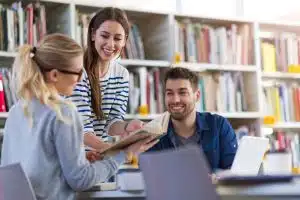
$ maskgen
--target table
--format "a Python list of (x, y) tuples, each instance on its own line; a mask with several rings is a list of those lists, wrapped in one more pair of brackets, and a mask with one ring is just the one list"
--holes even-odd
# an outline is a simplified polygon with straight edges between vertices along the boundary
[[(285, 183), (265, 184), (250, 186), (217, 186), (217, 191), (220, 195), (222, 200), (267, 200), (300, 200), (300, 179), (298, 178), (293, 181), (289, 183)], [(114, 200), (120, 199), (123, 200), (145, 200), (145, 192), (143, 191), (132, 192), (112, 191), (95, 191), (91, 192), (84, 192), (80, 193), (78, 199), (82, 200), (89, 199)]]

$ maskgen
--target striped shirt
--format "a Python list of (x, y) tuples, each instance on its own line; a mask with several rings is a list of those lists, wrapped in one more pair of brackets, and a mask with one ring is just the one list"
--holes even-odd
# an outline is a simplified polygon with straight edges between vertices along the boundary
[(109, 128), (114, 122), (119, 121), (123, 121), (126, 113), (128, 100), (129, 88), (129, 74), (128, 70), (116, 62), (115, 61), (110, 63), (108, 71), (104, 77), (100, 78), (100, 84), (102, 99), (102, 110), (106, 117), (105, 119), (100, 121), (96, 117), (92, 107), (91, 100), (91, 86), (87, 75), (85, 71), (84, 71), (82, 79), (76, 86), (70, 99), (76, 104), (77, 108), (83, 119), (84, 129), (84, 133), (90, 132), (94, 133), (103, 139), (107, 137)]

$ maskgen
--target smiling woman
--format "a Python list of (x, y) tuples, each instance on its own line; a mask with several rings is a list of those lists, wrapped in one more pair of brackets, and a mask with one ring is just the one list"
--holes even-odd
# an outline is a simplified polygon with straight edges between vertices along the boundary
[(121, 55), (120, 54), (125, 46), (129, 34), (130, 26), (125, 12), (117, 8), (107, 7), (96, 13), (91, 20), (88, 28), (87, 43), (87, 48), (84, 57), (84, 66), (85, 70), (81, 82), (78, 83), (71, 97), (72, 101), (76, 104), (79, 112), (83, 118), (85, 135), (84, 136), (85, 144), (94, 149), (100, 149), (108, 145), (103, 143), (102, 139), (111, 138), (107, 136), (121, 135), (122, 136), (126, 135), (130, 132), (140, 128), (143, 123), (138, 120), (133, 120), (129, 122), (124, 122), (124, 115), (126, 114), (129, 91), (129, 71), (114, 60)]

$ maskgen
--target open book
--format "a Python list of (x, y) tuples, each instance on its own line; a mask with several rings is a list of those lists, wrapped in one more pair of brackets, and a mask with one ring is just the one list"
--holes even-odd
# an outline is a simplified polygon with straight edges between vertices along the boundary
[(169, 112), (165, 112), (151, 121), (147, 123), (140, 129), (130, 133), (129, 135), (121, 139), (108, 148), (103, 150), (104, 151), (100, 152), (106, 156), (111, 156), (118, 153), (129, 146), (135, 143), (145, 139), (152, 136), (155, 136), (155, 139), (158, 139), (166, 134), (167, 132), (170, 116)]

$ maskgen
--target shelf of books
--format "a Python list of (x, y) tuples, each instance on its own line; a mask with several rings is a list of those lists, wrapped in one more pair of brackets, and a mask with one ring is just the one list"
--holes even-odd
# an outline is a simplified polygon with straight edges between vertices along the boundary
[[(297, 94), (297, 88), (299, 73), (293, 73), (297, 70), (298, 56), (290, 54), (286, 51), (299, 51), (295, 45), (295, 35), (283, 33), (288, 32), (297, 33), (298, 27), (269, 24), (261, 24), (241, 19), (215, 19), (207, 17), (191, 16), (169, 11), (151, 11), (123, 6), (128, 16), (131, 26), (131, 31), (125, 48), (118, 62), (129, 70), (130, 76), (130, 94), (127, 119), (137, 118), (149, 121), (164, 111), (163, 79), (165, 71), (170, 67), (180, 66), (196, 71), (199, 75), (199, 87), (201, 95), (200, 101), (197, 105), (198, 111), (216, 113), (228, 118), (236, 129), (242, 126), (251, 127), (261, 125), (264, 108), (274, 108), (261, 99), (272, 99), (263, 94), (261, 81), (274, 81), (277, 89), (280, 84), (286, 84), (287, 93), (291, 95)], [(10, 67), (18, 46), (25, 43), (35, 44), (47, 33), (58, 32), (68, 34), (85, 47), (87, 39), (87, 31), (89, 20), (102, 6), (108, 6), (107, 2), (89, 0), (85, 1), (75, 0), (40, 0), (39, 2), (27, 0), (12, 4), (9, 0), (0, 0), (2, 5), (0, 19), (0, 66), (5, 68), (1, 73), (3, 78), (5, 102), (0, 103), (0, 107), (5, 104), (5, 110), (0, 110), (0, 118), (6, 118), (9, 109), (15, 100), (9, 87), (10, 73)], [(286, 50), (282, 54), (293, 55), (288, 57), (280, 57), (280, 65), (275, 65), (275, 70), (272, 62), (276, 59), (276, 52), (271, 59), (262, 59), (271, 55), (265, 54), (275, 49), (275, 37), (278, 44), (285, 42)], [(285, 119), (286, 115), (276, 112), (278, 116), (282, 117), (283, 122), (289, 123), (300, 122), (300, 114), (289, 112), (290, 117)], [(279, 27), (283, 28), (282, 34), (272, 36)], [(271, 87), (263, 87), (264, 91), (271, 91)], [(13, 21), (7, 16), (13, 16)], [(268, 31), (272, 34), (262, 34)], [(300, 101), (293, 108), (300, 105)], [(270, 29), (276, 25), (276, 29)], [(272, 109), (268, 109), (271, 114)]]
[(299, 86), (300, 80), (300, 28), (299, 24), (269, 23), (262, 23), (260, 26), (261, 64), (263, 87), (263, 95), (264, 115), (269, 117), (269, 124), (267, 119), (267, 122), (263, 127), (269, 127), (275, 130), (283, 130), (287, 129), (298, 130), (300, 133), (300, 94)]

